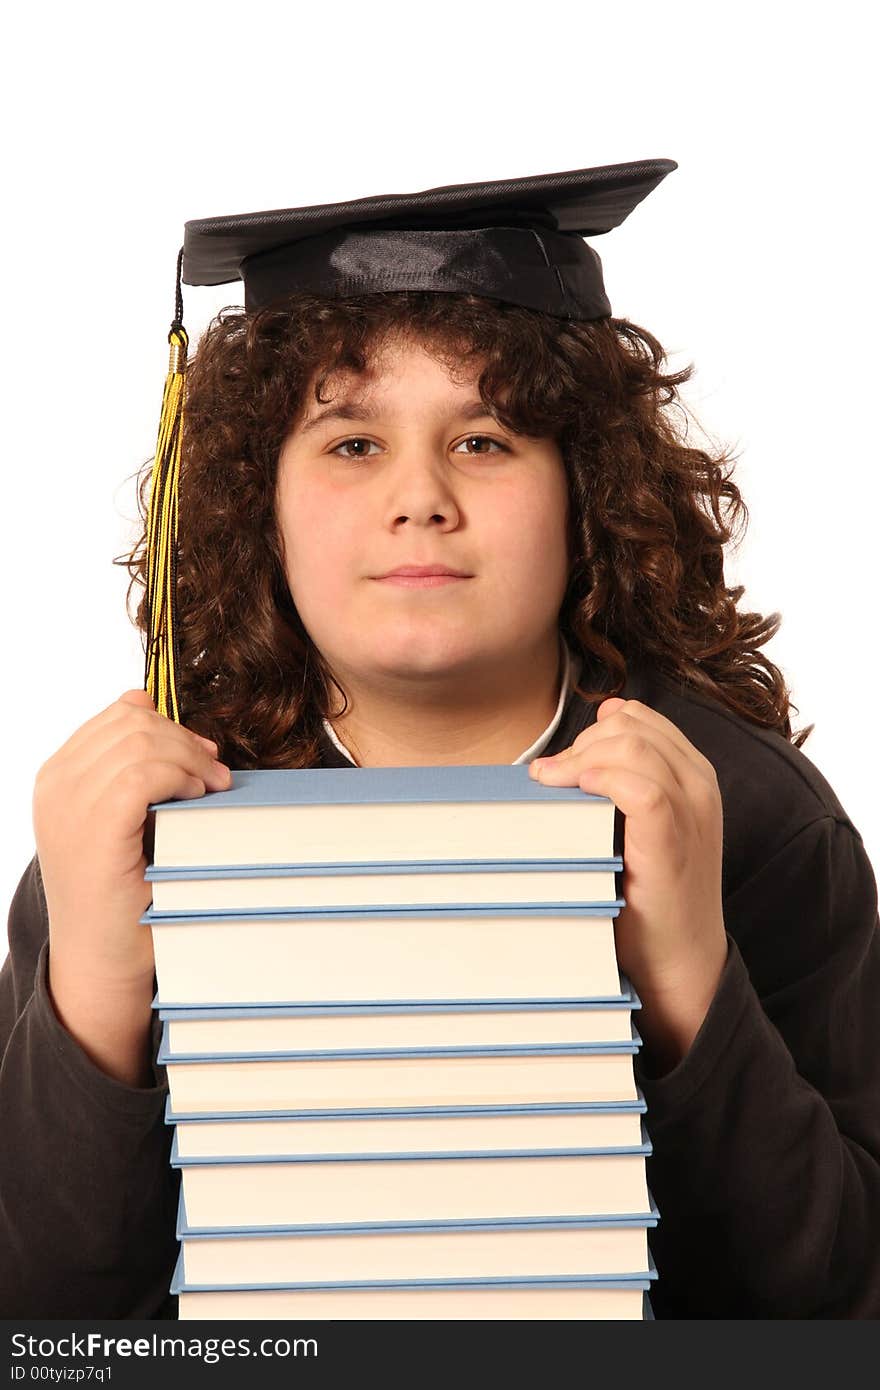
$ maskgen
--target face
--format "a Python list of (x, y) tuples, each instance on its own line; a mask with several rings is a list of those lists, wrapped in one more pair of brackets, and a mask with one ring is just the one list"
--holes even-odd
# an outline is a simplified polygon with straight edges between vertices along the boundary
[[(456, 379), (422, 347), (396, 342), (374, 357), (369, 375), (339, 374), (324, 385), (329, 404), (319, 404), (310, 385), (303, 410), (280, 453), (276, 498), (288, 585), (304, 626), (345, 689), (347, 682), (452, 681), (514, 663), (555, 632), (568, 574), (567, 539), (568, 497), (563, 460), (554, 440), (517, 437), (486, 414), (475, 385), (480, 370)], [(387, 578), (389, 572), (400, 567), (444, 566), (459, 572), (457, 577), (423, 579)]]

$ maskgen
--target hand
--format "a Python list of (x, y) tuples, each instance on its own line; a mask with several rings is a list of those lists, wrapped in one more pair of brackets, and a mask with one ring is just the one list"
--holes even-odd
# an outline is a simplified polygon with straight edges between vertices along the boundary
[(534, 759), (529, 770), (544, 785), (573, 786), (609, 797), (624, 815), (623, 894), (626, 904), (614, 921), (619, 967), (631, 980), (643, 1001), (637, 1024), (654, 1066), (666, 1071), (682, 1059), (699, 1030), (717, 988), (728, 952), (721, 897), (722, 805), (714, 768), (673, 723), (641, 702), (614, 697), (599, 704), (596, 724), (581, 732), (570, 747), (553, 757)]
[(145, 881), (152, 801), (197, 797), (229, 786), (230, 771), (215, 761), (216, 745), (157, 713), (149, 693), (135, 688), (85, 723), (38, 770), (33, 795), (34, 833), (48, 912), (49, 946), (48, 989), (59, 1022), (98, 1068), (131, 1087), (152, 1085), (149, 1047), (154, 959), (150, 927), (138, 921), (152, 898), (152, 884)]

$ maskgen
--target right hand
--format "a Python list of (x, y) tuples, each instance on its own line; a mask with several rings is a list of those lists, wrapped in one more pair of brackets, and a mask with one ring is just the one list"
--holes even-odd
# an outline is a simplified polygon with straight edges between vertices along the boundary
[(49, 916), (50, 959), (67, 974), (102, 986), (127, 988), (153, 982), (154, 962), (151, 928), (138, 922), (152, 900), (152, 886), (143, 877), (148, 864), (144, 844), (150, 802), (202, 796), (206, 791), (226, 790), (231, 784), (230, 770), (214, 759), (215, 744), (157, 712), (148, 691), (133, 689), (84, 724), (37, 771), (33, 797), (33, 826)]

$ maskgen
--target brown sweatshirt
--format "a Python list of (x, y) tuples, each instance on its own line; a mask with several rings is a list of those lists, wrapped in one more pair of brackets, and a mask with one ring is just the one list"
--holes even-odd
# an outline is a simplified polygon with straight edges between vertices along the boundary
[[(777, 734), (759, 729), (714, 701), (636, 670), (623, 691), (669, 717), (716, 768), (724, 810), (723, 904), (729, 943), (728, 961), (707, 1017), (687, 1056), (667, 1075), (653, 1080), (647, 1051), (635, 1063), (654, 1152), (648, 1163), (648, 1180), (662, 1217), (650, 1242), (659, 1275), (651, 1300), (657, 1318), (880, 1318), (880, 930), (875, 879), (860, 836), (829, 785), (805, 755)], [(0, 1318), (176, 1318), (176, 1299), (167, 1294), (177, 1253), (175, 1230), (179, 1178), (169, 1161), (172, 1131), (162, 1118), (167, 1091), (164, 1068), (154, 1064), (154, 1086), (133, 1089), (98, 1070), (59, 1023), (47, 992), (48, 931), (45, 899), (36, 854), (21, 876), (9, 913), (9, 953), (0, 980)], [(595, 709), (572, 692), (546, 754), (566, 748), (595, 718)], [(327, 739), (322, 766), (352, 766)], [(161, 1027), (154, 1017), (153, 1055)]]

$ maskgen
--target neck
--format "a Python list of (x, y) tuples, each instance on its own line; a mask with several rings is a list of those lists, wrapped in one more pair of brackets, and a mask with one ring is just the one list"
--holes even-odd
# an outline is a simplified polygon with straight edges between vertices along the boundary
[(537, 646), (516, 652), (516, 659), (476, 671), (463, 678), (457, 674), (454, 683), (423, 680), (415, 682), (373, 681), (336, 669), (335, 674), (348, 695), (349, 707), (344, 714), (333, 714), (327, 722), (360, 767), (500, 764), (513, 763), (541, 734), (556, 714), (563, 671), (562, 647), (556, 630)]

